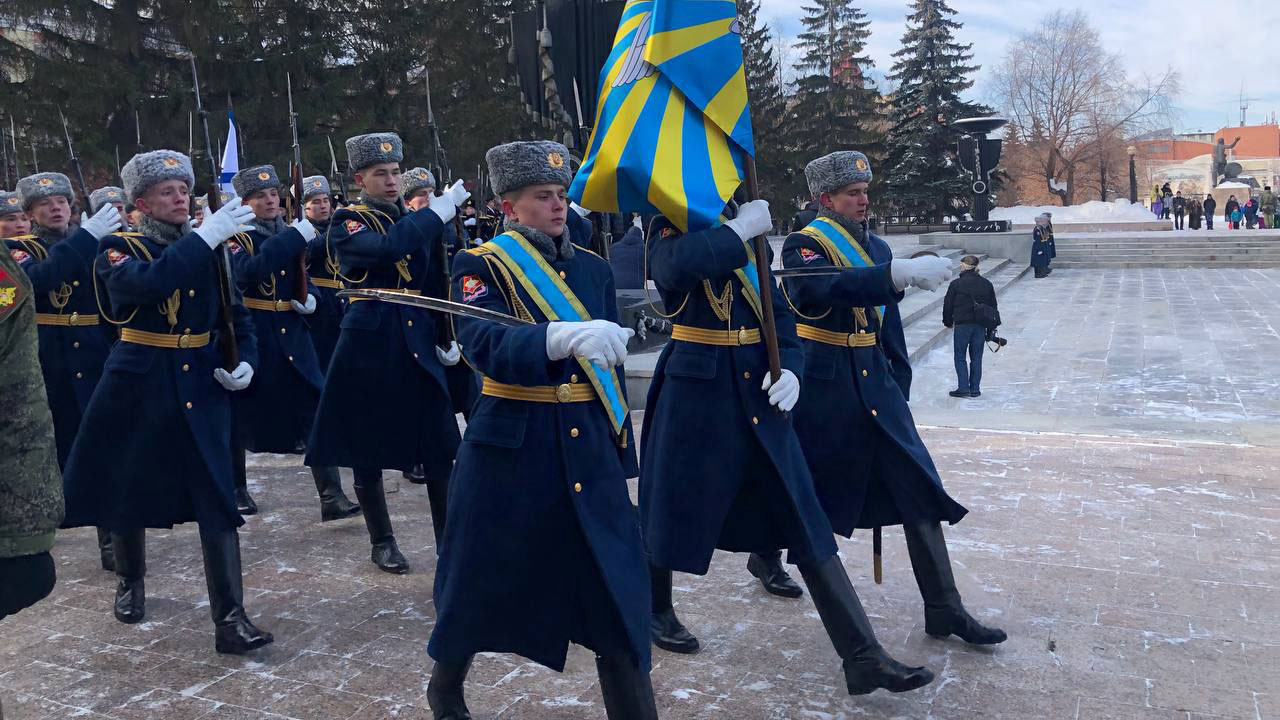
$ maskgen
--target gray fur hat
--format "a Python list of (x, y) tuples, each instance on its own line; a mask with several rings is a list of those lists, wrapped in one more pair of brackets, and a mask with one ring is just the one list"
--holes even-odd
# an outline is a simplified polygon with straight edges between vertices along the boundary
[(0, 215), (23, 212), (20, 195), (15, 191), (0, 191)]
[(372, 165), (383, 163), (400, 163), (403, 159), (403, 144), (401, 138), (393, 132), (358, 135), (347, 139), (345, 143), (350, 167), (353, 172), (359, 172)]
[(155, 184), (172, 179), (185, 181), (189, 189), (194, 186), (194, 176), (190, 159), (184, 154), (169, 150), (156, 150), (138, 154), (128, 161), (122, 169), (121, 173), (127, 201), (131, 204)]
[(318, 175), (304, 177), (302, 182), (303, 192), (303, 202), (305, 203), (314, 196), (323, 195), (331, 196), (331, 190), (329, 182), (324, 176)]
[(404, 173), (402, 177), (402, 189), (401, 196), (407, 199), (411, 197), (415, 191), (425, 188), (436, 188), (436, 182), (433, 174), (425, 168), (418, 167), (409, 170)]
[(493, 192), (500, 196), (508, 192), (536, 184), (556, 184), (568, 187), (573, 179), (569, 164), (569, 152), (564, 145), (553, 141), (518, 141), (497, 146), (488, 150), (485, 157), (490, 175)]
[(232, 185), (238, 196), (242, 198), (247, 198), (255, 192), (271, 188), (279, 188), (281, 184), (273, 165), (259, 165), (239, 171), (232, 177)]
[(92, 192), (89, 197), (89, 214), (94, 214), (108, 203), (125, 203), (125, 193), (122, 188), (114, 186), (105, 186)]
[(200, 196), (194, 197), (192, 201), (195, 208), (207, 208), (208, 204), (208, 193)]
[(19, 179), (17, 190), (23, 210), (28, 210), (38, 199), (58, 195), (65, 196), (70, 203), (75, 201), (74, 195), (69, 178), (62, 173), (50, 172), (41, 172)]
[(814, 197), (825, 192), (833, 192), (852, 183), (871, 182), (873, 175), (867, 155), (857, 151), (837, 151), (811, 161), (805, 168), (805, 175), (811, 193)]

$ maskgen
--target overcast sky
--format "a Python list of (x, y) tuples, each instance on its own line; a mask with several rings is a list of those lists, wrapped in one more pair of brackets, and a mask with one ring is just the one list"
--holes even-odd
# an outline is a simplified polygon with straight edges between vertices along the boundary
[[(1104, 48), (1122, 54), (1133, 77), (1161, 74), (1169, 66), (1180, 72), (1182, 88), (1177, 104), (1180, 111), (1176, 130), (1215, 130), (1225, 125), (1239, 125), (1241, 81), (1250, 106), (1246, 114), (1247, 125), (1261, 124), (1275, 112), (1280, 116), (1280, 51), (1275, 50), (1280, 32), (1280, 3), (1275, 0), (1207, 0), (1195, 3), (1184, 0), (1131, 0), (1121, 4), (1099, 0), (950, 0), (950, 6), (958, 12), (955, 19), (964, 25), (957, 39), (972, 44), (976, 63), (981, 65), (971, 99), (987, 101), (989, 71), (999, 63), (1008, 44), (1054, 9), (1083, 9), (1099, 32)], [(860, 5), (871, 21), (870, 55), (877, 65), (873, 76), (882, 80), (893, 64), (891, 54), (899, 48), (909, 6), (908, 0), (861, 0)], [(762, 0), (762, 17), (779, 30), (785, 43), (794, 43), (806, 0)], [(1217, 38), (1226, 38), (1237, 47), (1214, 47)]]

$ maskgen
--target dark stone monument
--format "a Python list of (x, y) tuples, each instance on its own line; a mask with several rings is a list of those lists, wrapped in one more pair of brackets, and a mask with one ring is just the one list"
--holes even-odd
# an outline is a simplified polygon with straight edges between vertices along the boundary
[(1011, 230), (1011, 224), (1003, 221), (989, 221), (990, 174), (995, 170), (1000, 159), (1002, 140), (986, 138), (987, 134), (1007, 124), (1007, 119), (994, 117), (964, 119), (953, 122), (952, 126), (965, 135), (957, 144), (957, 154), (962, 167), (972, 175), (973, 181), (971, 188), (974, 194), (972, 212), (972, 221), (960, 221), (951, 224), (951, 231), (959, 233), (970, 232), (1005, 232)]

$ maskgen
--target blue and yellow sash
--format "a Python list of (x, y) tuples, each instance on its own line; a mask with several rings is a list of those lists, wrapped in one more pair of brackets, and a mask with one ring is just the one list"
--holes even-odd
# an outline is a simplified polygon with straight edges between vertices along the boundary
[[(525, 237), (514, 231), (509, 231), (482, 245), (493, 255), (500, 259), (538, 306), (548, 321), (586, 322), (593, 319), (576, 296), (559, 275)], [(611, 421), (615, 434), (620, 435), (629, 412), (616, 368), (604, 368), (581, 357), (576, 357), (586, 372)]]
[(736, 269), (735, 273), (743, 285), (743, 295), (758, 318), (762, 318), (758, 270), (755, 260), (755, 254), (753, 242), (747, 241), (746, 245), (748, 261), (744, 267)]
[[(876, 265), (865, 250), (839, 223), (818, 217), (799, 232), (814, 238), (825, 248), (835, 264), (841, 267), (869, 267)], [(883, 323), (885, 308), (883, 305), (876, 308), (881, 323)]]

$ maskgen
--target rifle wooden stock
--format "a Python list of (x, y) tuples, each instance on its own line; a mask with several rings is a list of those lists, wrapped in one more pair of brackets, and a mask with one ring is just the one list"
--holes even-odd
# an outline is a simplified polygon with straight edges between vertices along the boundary
[[(781, 376), (780, 357), (778, 345), (777, 332), (772, 302), (772, 292), (773, 285), (767, 249), (767, 236), (761, 235), (753, 239), (758, 277), (758, 283), (760, 287), (761, 321), (772, 381), (777, 382)], [(748, 155), (746, 167), (746, 179), (751, 200), (760, 199), (754, 157)]]

